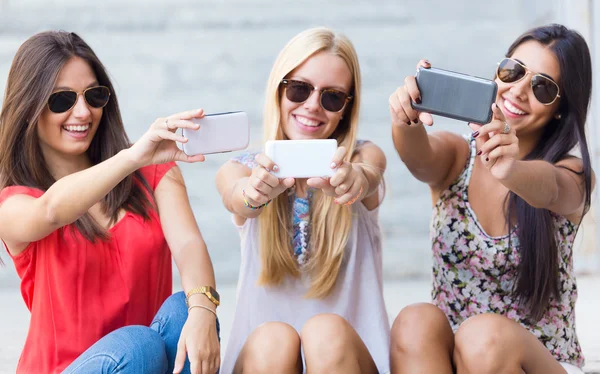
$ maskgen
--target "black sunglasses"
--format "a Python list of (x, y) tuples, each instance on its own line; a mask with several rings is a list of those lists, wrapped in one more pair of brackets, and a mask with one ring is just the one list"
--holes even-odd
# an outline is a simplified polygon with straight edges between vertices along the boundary
[(498, 65), (496, 74), (499, 80), (505, 83), (514, 83), (520, 81), (528, 74), (532, 74), (532, 76), (530, 84), (534, 95), (539, 102), (545, 105), (551, 105), (558, 98), (560, 98), (560, 92), (558, 84), (555, 81), (548, 77), (539, 73), (532, 73), (525, 65), (518, 61), (510, 58), (504, 58)]
[[(63, 113), (72, 109), (75, 105), (77, 101), (79, 93), (72, 90), (61, 90), (51, 94), (48, 100), (48, 109), (54, 113)], [(104, 86), (96, 86), (85, 89), (81, 94), (83, 95), (85, 101), (90, 107), (99, 109), (104, 107), (108, 103), (110, 96), (110, 91), (108, 87)]]
[[(320, 96), (320, 104), (322, 108), (330, 112), (340, 112), (353, 97), (339, 90), (328, 88), (322, 88), (318, 89)], [(295, 103), (303, 103), (309, 98), (313, 91), (317, 90), (314, 86), (306, 82), (295, 80), (283, 79), (281, 83), (285, 88), (287, 99)]]

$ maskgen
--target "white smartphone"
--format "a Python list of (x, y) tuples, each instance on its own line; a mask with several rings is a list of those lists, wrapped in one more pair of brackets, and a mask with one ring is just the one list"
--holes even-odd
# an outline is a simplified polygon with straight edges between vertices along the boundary
[(291, 140), (267, 141), (265, 147), (265, 155), (271, 159), (278, 167), (277, 171), (270, 172), (279, 178), (286, 178), (290, 177), (297, 178), (326, 177), (332, 177), (336, 170), (331, 168), (331, 164), (335, 153), (337, 149), (337, 141), (334, 139), (318, 139), (314, 140)]
[(208, 114), (199, 119), (193, 119), (192, 121), (200, 125), (199, 130), (182, 129), (182, 135), (188, 139), (187, 143), (182, 143), (182, 150), (187, 155), (209, 154), (229, 152), (247, 148), (249, 143), (249, 126), (247, 114), (241, 111), (233, 112)]

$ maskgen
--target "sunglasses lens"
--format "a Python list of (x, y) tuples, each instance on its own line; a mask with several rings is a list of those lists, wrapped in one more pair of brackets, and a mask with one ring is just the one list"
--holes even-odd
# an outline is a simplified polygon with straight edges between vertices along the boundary
[(108, 102), (110, 97), (110, 93), (108, 88), (103, 86), (94, 87), (89, 89), (85, 91), (85, 99), (88, 104), (89, 105), (94, 108), (101, 108), (105, 106)]
[(525, 76), (526, 72), (523, 66), (516, 62), (510, 59), (505, 59), (499, 64), (498, 68), (497, 75), (500, 80), (505, 83), (510, 83), (515, 82), (521, 79)]
[(288, 81), (286, 88), (286, 95), (287, 99), (293, 102), (297, 103), (301, 103), (307, 100), (311, 93), (313, 88), (308, 84), (303, 82), (295, 81)]
[(324, 109), (331, 112), (338, 112), (343, 109), (346, 102), (347, 95), (345, 93), (338, 91), (333, 90), (329, 91), (324, 91), (321, 96), (321, 104)]
[(555, 83), (544, 77), (539, 75), (535, 75), (532, 79), (531, 85), (534, 95), (538, 101), (543, 104), (549, 104), (553, 102), (556, 98), (558, 94), (558, 87)]
[(50, 110), (55, 113), (61, 113), (65, 112), (69, 110), (73, 107), (77, 100), (77, 93), (70, 91), (60, 91), (54, 93), (49, 97), (48, 101), (48, 105)]

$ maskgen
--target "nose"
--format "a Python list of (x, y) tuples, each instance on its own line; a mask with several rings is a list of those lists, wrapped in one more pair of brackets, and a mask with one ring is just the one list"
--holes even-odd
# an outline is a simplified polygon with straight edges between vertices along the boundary
[(513, 83), (510, 89), (511, 94), (516, 98), (522, 101), (526, 101), (528, 91), (531, 84), (531, 75), (528, 71), (524, 78), (517, 82)]
[(73, 114), (76, 118), (81, 119), (88, 119), (91, 114), (91, 113), (87, 104), (82, 94), (78, 95), (77, 101), (73, 109)]
[(310, 95), (308, 99), (304, 102), (304, 106), (306, 110), (313, 111), (318, 111), (320, 108), (320, 92), (316, 90), (313, 90)]

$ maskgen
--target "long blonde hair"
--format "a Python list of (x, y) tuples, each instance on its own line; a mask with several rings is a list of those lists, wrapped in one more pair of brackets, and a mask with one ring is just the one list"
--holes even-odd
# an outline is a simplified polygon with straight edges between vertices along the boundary
[[(346, 147), (347, 151), (344, 161), (350, 161), (355, 148), (360, 102), (360, 70), (356, 51), (348, 38), (323, 27), (318, 27), (303, 31), (290, 40), (280, 53), (273, 66), (267, 85), (264, 117), (265, 140), (281, 140), (286, 138), (280, 125), (281, 117), (280, 107), (281, 99), (280, 81), (314, 54), (325, 51), (344, 59), (353, 77), (353, 83), (350, 93), (353, 97), (331, 138), (337, 139), (338, 145)], [(335, 204), (332, 198), (317, 192), (313, 196), (310, 211), (311, 233), (310, 241), (311, 255), (306, 267), (311, 280), (310, 288), (306, 296), (314, 298), (324, 298), (331, 292), (335, 284), (344, 256), (344, 252), (351, 229), (352, 221), (352, 212), (350, 207)], [(300, 277), (300, 270), (293, 256), (291, 239), (293, 235), (292, 220), (287, 193), (282, 193), (259, 215), (259, 242), (262, 268), (258, 281), (259, 285), (279, 285), (286, 276)]]

